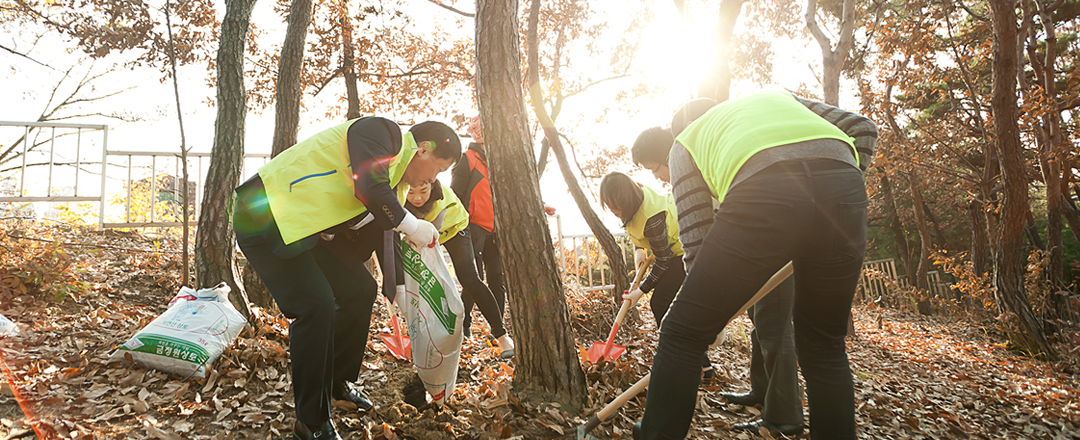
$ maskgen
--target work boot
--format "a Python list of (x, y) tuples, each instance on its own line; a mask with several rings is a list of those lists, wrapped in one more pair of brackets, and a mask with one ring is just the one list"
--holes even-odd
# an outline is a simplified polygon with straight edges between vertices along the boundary
[(341, 440), (341, 438), (337, 433), (333, 424), (329, 419), (316, 429), (309, 427), (305, 424), (297, 420), (294, 425), (294, 439), (299, 440)]
[(509, 359), (513, 357), (515, 353), (515, 346), (513, 341), (507, 333), (497, 339), (500, 350), (501, 348), (500, 358), (505, 359)]
[(641, 428), (642, 430), (642, 421), (639, 420), (633, 424), (632, 429), (632, 436), (633, 440), (640, 440), (642, 437)]
[(730, 402), (733, 403), (745, 406), (754, 406), (758, 404), (763, 404), (764, 400), (762, 396), (759, 396), (752, 392), (748, 393), (721, 393), (720, 395)]
[(758, 419), (750, 422), (739, 423), (732, 426), (732, 430), (751, 431), (758, 434), (758, 427), (764, 427), (770, 431), (777, 431), (786, 436), (796, 436), (801, 435), (804, 429), (802, 425), (776, 425), (766, 422), (762, 419)]
[(373, 405), (372, 401), (360, 391), (347, 382), (341, 382), (333, 388), (331, 397), (335, 400), (341, 400), (350, 402), (356, 405), (360, 411), (365, 411), (371, 409)]

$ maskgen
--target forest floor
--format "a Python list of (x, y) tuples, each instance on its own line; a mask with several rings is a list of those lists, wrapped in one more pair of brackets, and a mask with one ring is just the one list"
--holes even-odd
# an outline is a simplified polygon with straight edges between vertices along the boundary
[[(0, 360), (7, 383), (0, 391), (0, 440), (22, 438), (237, 439), (290, 439), (293, 415), (285, 320), (274, 310), (259, 311), (257, 329), (248, 328), (211, 368), (208, 379), (190, 379), (149, 369), (108, 355), (164, 310), (180, 286), (179, 243), (149, 236), (0, 221), (0, 313), (19, 324), (19, 335), (0, 340)], [(848, 351), (855, 380), (857, 417), (861, 439), (988, 438), (1080, 439), (1080, 328), (1067, 326), (1053, 338), (1063, 359), (1056, 363), (1041, 362), (1009, 350), (994, 320), (960, 316), (921, 316), (911, 311), (855, 307), (856, 336), (848, 339)], [(343, 439), (496, 439), (571, 438), (588, 417), (649, 371), (657, 330), (644, 300), (639, 324), (627, 325), (617, 341), (629, 347), (617, 362), (594, 365), (584, 361), (589, 389), (588, 409), (573, 415), (550, 403), (530, 404), (527, 396), (517, 396), (512, 387), (514, 362), (499, 360), (484, 319), (476, 312), (472, 337), (463, 346), (457, 388), (442, 411), (424, 405), (413, 366), (391, 357), (376, 335), (389, 333), (385, 308), (377, 304), (360, 382), (378, 407), (360, 413), (343, 401), (335, 403), (334, 416)], [(709, 352), (719, 375), (700, 387), (698, 407), (688, 439), (749, 439), (758, 435), (730, 430), (731, 425), (760, 416), (760, 408), (728, 404), (718, 393), (748, 390), (749, 322), (741, 316), (729, 331), (728, 343)], [(604, 294), (583, 292), (570, 282), (567, 289), (575, 337), (582, 349), (605, 337), (616, 309)], [(630, 438), (630, 425), (643, 414), (644, 394), (630, 401), (614, 418), (591, 433), (598, 438)]]

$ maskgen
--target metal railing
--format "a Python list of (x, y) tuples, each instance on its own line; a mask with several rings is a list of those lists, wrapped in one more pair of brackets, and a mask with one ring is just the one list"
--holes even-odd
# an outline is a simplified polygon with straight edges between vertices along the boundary
[[(189, 224), (196, 225), (201, 203), (202, 191), (211, 154), (207, 152), (189, 152), (187, 164), (192, 177), (186, 190), (181, 190), (182, 163), (180, 153), (145, 151), (114, 151), (108, 149), (108, 126), (103, 124), (76, 124), (72, 123), (0, 121), (0, 127), (22, 128), (22, 149), (9, 162), (18, 160), (17, 166), (0, 167), (0, 203), (16, 204), (16, 210), (36, 202), (97, 202), (97, 229), (114, 228), (172, 227), (182, 225), (181, 207), (187, 203), (192, 214)], [(245, 154), (240, 179), (253, 174), (255, 169), (269, 160), (270, 154)], [(85, 187), (89, 179), (79, 179), (85, 174), (99, 174), (97, 195), (86, 195), (90, 190)], [(85, 147), (84, 132), (101, 131), (100, 146)], [(58, 190), (54, 184), (59, 180), (71, 185)], [(74, 173), (65, 174), (61, 167), (74, 166)], [(134, 213), (132, 203), (142, 203)], [(31, 168), (48, 166), (42, 172)], [(44, 181), (44, 191), (40, 190), (40, 181)], [(0, 145), (0, 153), (8, 151)], [(73, 151), (74, 158), (65, 157)], [(95, 173), (94, 166), (101, 166)], [(18, 151), (12, 147), (9, 153)]]
[[(599, 243), (593, 234), (579, 234), (563, 235), (560, 214), (547, 217), (557, 222), (557, 232), (555, 236), (555, 252), (559, 268), (563, 274), (575, 277), (586, 292), (590, 291), (614, 288), (614, 284), (608, 284), (612, 279), (612, 273), (608, 260)], [(632, 246), (625, 232), (613, 233), (624, 257), (627, 255), (627, 246)]]
[[(122, 193), (126, 190), (126, 196), (121, 203), (124, 213), (122, 221), (112, 222), (103, 221), (107, 217), (103, 203), (98, 228), (119, 228), (174, 227), (182, 225), (180, 209), (183, 204), (188, 203), (191, 214), (188, 225), (196, 225), (201, 208), (204, 185), (211, 155), (209, 152), (188, 152), (188, 167), (192, 180), (188, 182), (187, 191), (180, 189), (182, 172), (180, 153), (138, 151), (106, 151), (106, 158), (125, 158), (122, 164), (109, 163), (126, 169)], [(270, 160), (270, 154), (245, 154), (243, 167), (240, 176), (241, 180), (254, 173), (252, 160), (260, 166)], [(145, 194), (149, 212), (142, 215), (132, 215), (132, 204), (143, 201), (141, 192)], [(158, 206), (161, 202), (165, 202), (165, 207), (171, 209), (170, 215), (159, 215)], [(135, 165), (137, 159), (149, 163), (149, 168), (145, 165)], [(140, 170), (139, 180), (132, 176), (135, 169)], [(173, 174), (158, 172), (172, 168)], [(103, 192), (107, 191), (103, 178)]]
[[(102, 153), (107, 148), (108, 126), (103, 124), (84, 124), (45, 122), (22, 122), (0, 121), (0, 127), (23, 127), (23, 137), (16, 142), (22, 144), (22, 152), (14, 157), (21, 157), (18, 169), (18, 189), (14, 196), (6, 196), (0, 193), (0, 202), (20, 203), (39, 202), (101, 202), (103, 191), (96, 196), (79, 195), (79, 176), (84, 173), (83, 165), (93, 165), (93, 161), (83, 162), (83, 131), (101, 131)], [(54, 195), (54, 172), (57, 166), (74, 166), (75, 170), (71, 195)], [(27, 173), (28, 167), (47, 164), (47, 180), (44, 194), (27, 194)], [(75, 134), (75, 152), (74, 161), (57, 163), (56, 141), (72, 134)], [(28, 158), (33, 154), (41, 155), (45, 153), (36, 147), (48, 144), (48, 160), (35, 163), (28, 163)], [(35, 129), (47, 129), (50, 133), (45, 141), (37, 144), (37, 136), (31, 137), (32, 131), (35, 135), (43, 131)], [(105, 173), (104, 163), (102, 159), (102, 177)], [(61, 129), (61, 134), (57, 136), (57, 129)], [(14, 170), (13, 167), (0, 171)], [(16, 145), (9, 152), (15, 152)], [(1, 175), (0, 180), (8, 180)]]

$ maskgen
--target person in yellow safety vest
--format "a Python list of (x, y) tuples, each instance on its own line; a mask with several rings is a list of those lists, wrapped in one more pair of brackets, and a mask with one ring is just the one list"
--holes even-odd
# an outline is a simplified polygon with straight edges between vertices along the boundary
[(374, 251), (384, 260), (384, 292), (391, 298), (404, 288), (400, 257), (398, 232), (414, 246), (435, 246), (439, 231), (429, 222), (418, 219), (402, 207), (404, 193), (394, 190), (402, 183), (420, 186), (451, 166), (461, 154), (460, 141), (454, 130), (441, 122), (427, 121), (414, 126), (405, 134), (396, 123), (380, 117), (366, 117), (349, 121), (319, 133), (277, 155), (237, 189), (234, 219), (237, 243), (290, 323), (290, 354), (296, 417), (293, 436), (298, 439), (340, 439), (331, 419), (331, 399), (350, 401), (363, 411), (371, 408), (373, 403), (350, 383), (358, 378), (365, 349), (370, 318), (377, 291), (376, 281), (363, 265)]
[[(745, 406), (764, 405), (759, 419), (733, 424), (732, 429), (756, 432), (759, 426), (771, 427), (782, 432), (792, 433), (801, 431), (804, 417), (801, 395), (798, 383), (798, 370), (792, 322), (792, 307), (794, 295), (794, 279), (789, 277), (773, 289), (771, 293), (746, 311), (753, 325), (751, 331), (750, 392), (725, 392), (720, 394), (729, 402)], [(668, 154), (674, 141), (673, 130), (681, 131), (715, 105), (715, 100), (700, 98), (688, 102), (673, 116), (670, 129), (655, 127), (647, 129), (640, 134), (631, 149), (632, 157), (635, 163), (653, 172), (655, 177), (670, 184)], [(684, 215), (693, 216), (700, 212), (709, 215), (700, 215), (696, 222), (690, 224), (686, 236), (691, 250), (695, 249), (712, 223), (712, 210), (715, 206), (705, 205), (684, 209)], [(677, 186), (694, 185), (694, 179), (683, 178)], [(707, 191), (702, 185), (698, 191)]]
[[(645, 293), (652, 292), (650, 306), (658, 328), (686, 275), (682, 261), (683, 249), (680, 241), (675, 204), (670, 194), (664, 195), (634, 181), (624, 174), (613, 171), (603, 178), (600, 187), (601, 203), (623, 222), (623, 227), (635, 246), (635, 267), (639, 268), (644, 261), (645, 250), (651, 250), (655, 258), (654, 264), (640, 285), (631, 292), (624, 292), (623, 298), (637, 300)], [(701, 368), (708, 379), (716, 375), (706, 355)]]
[(450, 187), (436, 180), (436, 183), (426, 183), (408, 190), (406, 208), (417, 217), (425, 219), (435, 225), (440, 231), (439, 241), (449, 253), (457, 277), (462, 287), (465, 310), (471, 310), (474, 303), (478, 307), (491, 327), (491, 334), (498, 342), (501, 358), (506, 359), (513, 357), (515, 350), (513, 341), (503, 326), (502, 311), (490, 289), (482, 281), (477, 274), (469, 227), (470, 221), (468, 212)]
[[(869, 167), (877, 137), (877, 126), (864, 116), (782, 92), (761, 92), (719, 103), (676, 135), (668, 157), (684, 250), (689, 269), (686, 280), (667, 314), (655, 354), (645, 412), (632, 436), (649, 440), (685, 438), (697, 403), (698, 360), (737, 311), (784, 265), (793, 262), (795, 285), (793, 316), (797, 358), (805, 380), (810, 413), (811, 439), (856, 439), (854, 391), (844, 338), (866, 246), (866, 193), (861, 172)], [(714, 220), (692, 250), (692, 225), (703, 217)], [(788, 435), (802, 433), (802, 425), (791, 426), (791, 432), (761, 423), (762, 427)], [(709, 196), (721, 203), (713, 216)]]

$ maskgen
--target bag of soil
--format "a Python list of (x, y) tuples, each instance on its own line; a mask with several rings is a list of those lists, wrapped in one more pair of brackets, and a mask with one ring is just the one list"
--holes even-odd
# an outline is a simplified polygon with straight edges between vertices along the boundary
[(418, 373), (433, 401), (440, 405), (452, 394), (456, 383), (462, 340), (463, 303), (450, 272), (440, 252), (440, 247), (415, 249), (403, 240), (402, 247), (406, 294), (404, 298), (394, 298), (405, 318), (411, 343), (412, 358)]
[(213, 288), (194, 290), (184, 286), (169, 304), (169, 308), (116, 350), (111, 356), (118, 359), (129, 353), (133, 360), (149, 367), (190, 377), (206, 377), (206, 370), (237, 337), (245, 324), (243, 316), (236, 310), (228, 299), (229, 288), (224, 282)]

